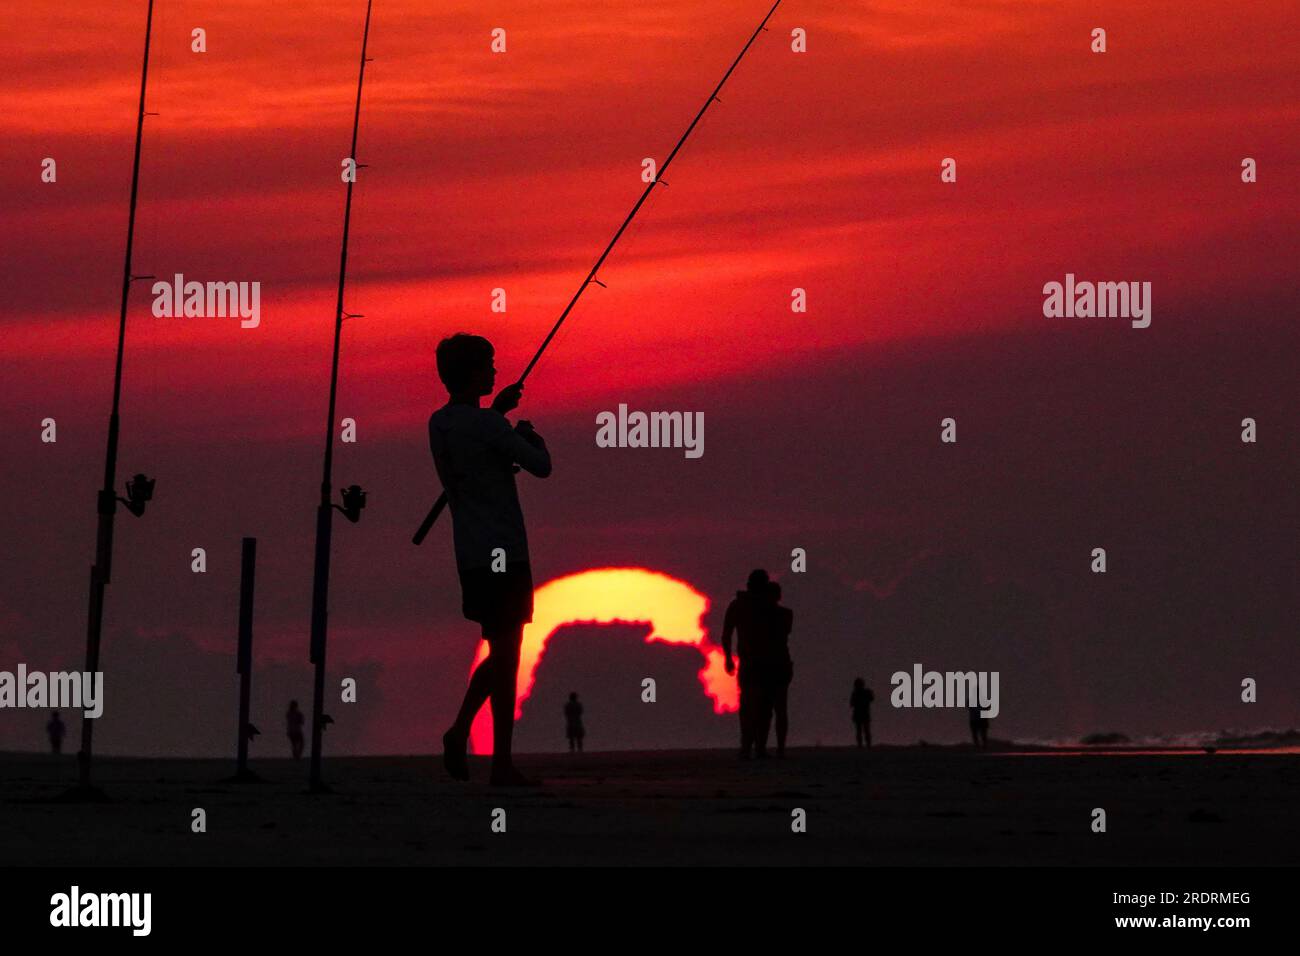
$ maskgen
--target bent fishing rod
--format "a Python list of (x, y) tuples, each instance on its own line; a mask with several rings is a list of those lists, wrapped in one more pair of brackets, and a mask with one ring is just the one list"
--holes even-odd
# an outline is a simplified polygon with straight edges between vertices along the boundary
[[(766, 25), (782, 0), (776, 0), (709, 96), (650, 181), (549, 332), (515, 384), (521, 387), (587, 288), (594, 283), (604, 286), (596, 277), (602, 265), (650, 195), (656, 185), (668, 185), (661, 178), (711, 105), (718, 101), (718, 94), (760, 33), (766, 30)], [(421, 544), (449, 502), (445, 490), (437, 500), (411, 539), (416, 546)]]
[(341, 334), (345, 318), (362, 318), (344, 311), (344, 297), (353, 188), (358, 170), (365, 167), (356, 162), (360, 110), (365, 68), (372, 0), (368, 0), (363, 37), (352, 135), (347, 167), (345, 209), (341, 247), (330, 386), (322, 478), (317, 512), (310, 637), (310, 661), (315, 666), (310, 777), (310, 789), (320, 792), (327, 789), (321, 777), (322, 735), (327, 720), (324, 710), (326, 647), (332, 527), (332, 514), (336, 508), (351, 522), (356, 523), (365, 504), (365, 493), (357, 484), (342, 489), (342, 506), (332, 503), (332, 466)]
[[(91, 572), (87, 627), (86, 672), (93, 674), (99, 671), (105, 592), (111, 578), (114, 520), (118, 502), (122, 502), (134, 516), (142, 516), (153, 492), (154, 481), (141, 474), (135, 475), (126, 485), (127, 498), (120, 498), (115, 489), (120, 426), (119, 416), (129, 295), (132, 282), (153, 276), (137, 276), (131, 271), (144, 120), (147, 114), (145, 108), (152, 25), (153, 0), (148, 5), (131, 184), (111, 413), (108, 426), (103, 486), (97, 495), (97, 529), (95, 559)], [(107, 799), (91, 783), (94, 719), (83, 719), (81, 725), (81, 747), (78, 757), (79, 775), (78, 784), (66, 797), (76, 800)]]

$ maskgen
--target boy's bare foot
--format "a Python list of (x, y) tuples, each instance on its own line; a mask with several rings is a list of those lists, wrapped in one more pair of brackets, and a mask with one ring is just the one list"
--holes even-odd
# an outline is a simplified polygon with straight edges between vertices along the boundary
[(539, 782), (526, 777), (512, 766), (501, 770), (493, 768), (490, 778), (490, 785), (495, 786), (520, 787), (527, 787), (540, 786)]
[(469, 781), (469, 773), (466, 754), (467, 742), (467, 735), (462, 735), (453, 727), (443, 735), (443, 763), (448, 774), (454, 779), (464, 781)]

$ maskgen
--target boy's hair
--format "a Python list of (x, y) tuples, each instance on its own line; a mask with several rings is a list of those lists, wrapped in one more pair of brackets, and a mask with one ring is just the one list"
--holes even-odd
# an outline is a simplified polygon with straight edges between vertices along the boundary
[(436, 363), (439, 377), (449, 392), (461, 391), (467, 387), (472, 375), (492, 359), (494, 355), (494, 348), (485, 337), (464, 333), (457, 333), (440, 341), (436, 351)]
[(747, 590), (754, 592), (758, 592), (766, 588), (769, 581), (769, 576), (767, 571), (763, 569), (756, 569), (750, 572), (747, 581)]

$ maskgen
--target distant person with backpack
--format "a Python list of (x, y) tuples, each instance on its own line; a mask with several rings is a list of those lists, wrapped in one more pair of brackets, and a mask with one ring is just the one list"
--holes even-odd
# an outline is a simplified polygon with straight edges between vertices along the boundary
[(768, 586), (768, 601), (765, 611), (767, 621), (762, 665), (764, 689), (762, 700), (763, 711), (759, 719), (758, 744), (766, 750), (769, 720), (774, 718), (777, 756), (784, 757), (788, 730), (788, 692), (793, 676), (793, 664), (789, 649), (789, 640), (793, 623), (793, 611), (781, 605), (782, 590), (778, 583), (770, 582)]
[(726, 673), (737, 674), (737, 668), (732, 646), (733, 633), (736, 637), (735, 655), (741, 659), (737, 679), (740, 694), (739, 715), (741, 733), (741, 759), (766, 758), (765, 738), (760, 744), (757, 734), (761, 716), (767, 707), (764, 700), (764, 646), (769, 643), (766, 632), (771, 616), (768, 611), (771, 602), (769, 574), (764, 570), (756, 569), (748, 576), (746, 589), (737, 593), (725, 612), (721, 642), (723, 647)]

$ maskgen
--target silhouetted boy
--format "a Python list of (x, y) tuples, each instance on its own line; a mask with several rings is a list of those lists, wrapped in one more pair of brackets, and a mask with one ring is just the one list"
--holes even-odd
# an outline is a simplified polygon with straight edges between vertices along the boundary
[(746, 590), (738, 592), (725, 613), (722, 640), (727, 674), (737, 673), (732, 651), (732, 633), (737, 634), (736, 653), (740, 660), (738, 683), (740, 694), (739, 716), (741, 728), (741, 759), (748, 759), (756, 753), (760, 757), (766, 757), (765, 740), (760, 744), (756, 732), (765, 707), (762, 656), (771, 603), (769, 574), (764, 570), (756, 568), (748, 577)]
[(986, 750), (988, 746), (988, 737), (989, 719), (981, 716), (981, 709), (978, 705), (968, 708), (969, 722), (973, 743), (976, 749)]
[(579, 701), (577, 692), (571, 692), (568, 701), (564, 707), (564, 713), (566, 724), (566, 735), (571, 753), (575, 750), (581, 752), (583, 748), (583, 739), (585, 732), (582, 720), (583, 706)]
[(291, 700), (286, 715), (286, 725), (287, 735), (291, 745), (292, 756), (294, 760), (301, 759), (304, 747), (304, 736), (303, 731), (305, 718), (296, 700)]
[(67, 729), (62, 721), (58, 711), (54, 711), (46, 726), (47, 733), (49, 737), (53, 754), (57, 755), (61, 753), (61, 745)]
[(859, 677), (855, 679), (849, 702), (855, 729), (857, 747), (871, 748), (871, 742), (870, 707), (874, 699), (874, 693), (866, 686), (863, 678)]
[(514, 477), (517, 465), (539, 478), (549, 477), (553, 466), (545, 443), (525, 420), (512, 427), (505, 416), (519, 404), (523, 385), (510, 385), (497, 394), (488, 408), (481, 407), (481, 399), (492, 392), (495, 383), (494, 350), (486, 338), (460, 333), (440, 341), (436, 353), (438, 373), (449, 394), (449, 402), (430, 416), (428, 431), (435, 467), (447, 495), (453, 523), (454, 548), (461, 585), (463, 616), (480, 625), (483, 639), (489, 644), (489, 654), (473, 674), (455, 722), (443, 737), (444, 765), (453, 779), (469, 779), (466, 749), (473, 720), (480, 707), (490, 699), (493, 724), (493, 756), (491, 784), (524, 785), (531, 783), (514, 768), (511, 755), (517, 675), (523, 628), (533, 614), (533, 585), (525, 527)]

